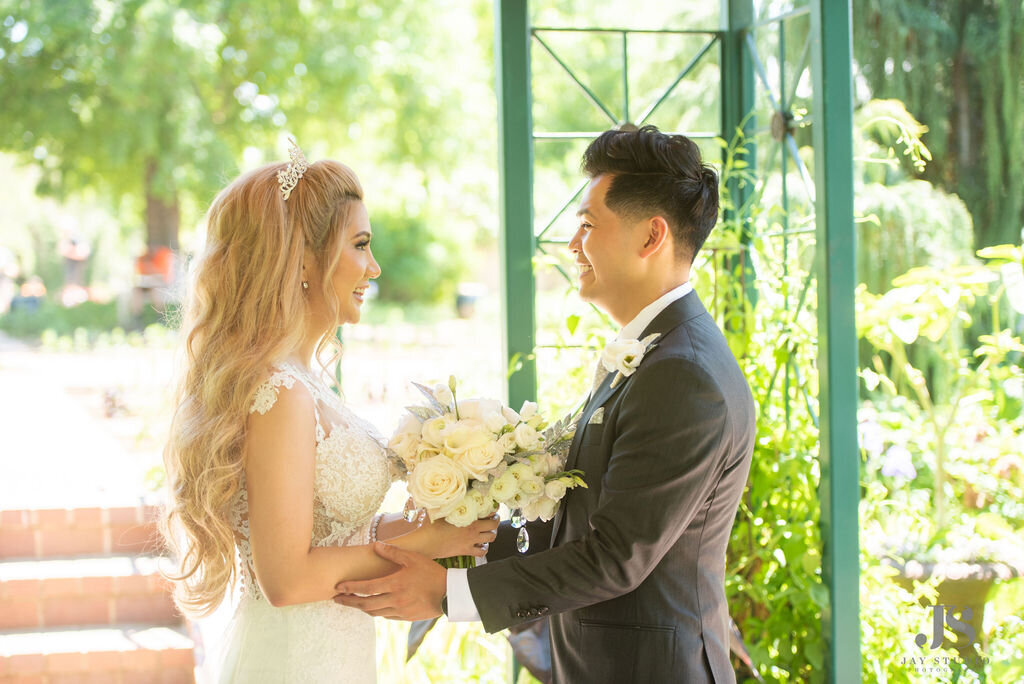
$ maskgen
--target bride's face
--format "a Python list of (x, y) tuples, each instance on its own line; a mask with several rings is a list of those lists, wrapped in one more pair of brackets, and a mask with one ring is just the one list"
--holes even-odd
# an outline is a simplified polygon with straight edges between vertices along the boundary
[(332, 285), (339, 304), (338, 319), (337, 324), (354, 323), (360, 321), (361, 309), (370, 280), (378, 278), (382, 271), (373, 256), (370, 245), (372, 234), (366, 206), (361, 202), (355, 202), (340, 242), (340, 253), (336, 269), (332, 278)]

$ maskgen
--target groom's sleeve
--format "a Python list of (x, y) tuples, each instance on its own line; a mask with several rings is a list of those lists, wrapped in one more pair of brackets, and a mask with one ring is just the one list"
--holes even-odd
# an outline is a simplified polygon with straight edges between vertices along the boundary
[[(702, 367), (682, 357), (669, 357), (639, 368), (626, 388), (615, 424), (617, 430), (597, 504), (591, 515), (589, 531), (582, 537), (526, 558), (513, 558), (468, 570), (468, 584), (486, 630), (490, 633), (541, 615), (554, 614), (609, 600), (628, 593), (640, 585), (688, 526), (718, 484), (730, 456), (737, 451), (725, 396), (713, 378)], [(586, 479), (600, 474), (587, 472)]]

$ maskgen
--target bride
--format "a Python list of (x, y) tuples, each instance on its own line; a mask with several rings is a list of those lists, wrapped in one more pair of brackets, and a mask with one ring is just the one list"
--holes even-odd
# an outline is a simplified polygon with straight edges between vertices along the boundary
[(350, 168), (329, 159), (309, 164), (293, 142), (290, 164), (271, 164), (241, 176), (219, 194), (209, 210), (206, 245), (194, 268), (182, 331), (186, 357), (165, 459), (170, 492), (162, 530), (179, 569), (174, 578), (176, 603), (188, 616), (211, 614), (237, 579), (241, 594), (221, 658), (221, 682), (375, 682), (374, 626), (369, 615), (331, 602), (338, 581), (378, 577), (396, 569), (368, 545), (377, 539), (433, 557), (483, 555), (498, 523), (487, 519), (459, 529), (444, 523), (408, 523), (401, 514), (374, 515), (401, 468), (388, 455), (380, 436), (323, 383), (310, 364), (329, 343), (338, 324), (358, 322), (365, 289), (381, 273), (370, 249), (372, 234), (360, 184)]

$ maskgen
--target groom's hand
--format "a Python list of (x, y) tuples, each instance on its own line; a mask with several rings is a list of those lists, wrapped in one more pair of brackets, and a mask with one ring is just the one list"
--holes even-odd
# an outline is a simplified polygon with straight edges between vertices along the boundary
[(333, 599), (337, 603), (359, 609), (373, 616), (412, 621), (430, 619), (441, 615), (441, 602), (446, 590), (446, 570), (432, 559), (382, 542), (375, 542), (372, 548), (379, 556), (400, 566), (399, 570), (383, 577), (369, 580), (340, 582), (334, 588), (339, 592)]

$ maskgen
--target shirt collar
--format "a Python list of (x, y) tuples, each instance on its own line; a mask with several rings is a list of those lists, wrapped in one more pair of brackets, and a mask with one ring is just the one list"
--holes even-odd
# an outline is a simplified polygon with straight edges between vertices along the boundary
[(689, 281), (664, 294), (646, 306), (637, 314), (635, 318), (623, 327), (615, 339), (617, 340), (636, 339), (659, 314), (672, 303), (690, 293), (694, 289)]

